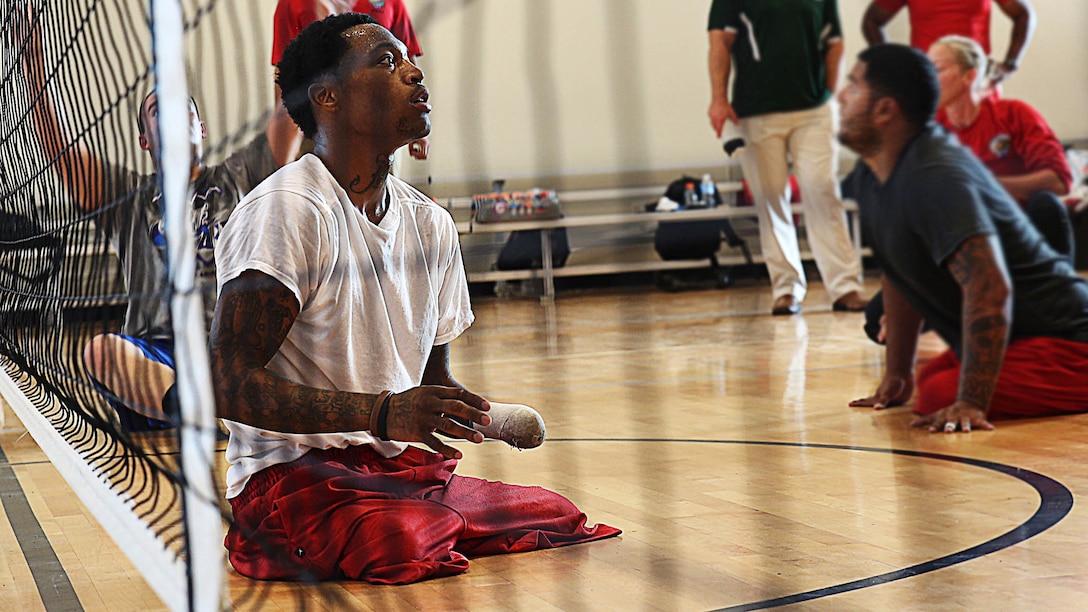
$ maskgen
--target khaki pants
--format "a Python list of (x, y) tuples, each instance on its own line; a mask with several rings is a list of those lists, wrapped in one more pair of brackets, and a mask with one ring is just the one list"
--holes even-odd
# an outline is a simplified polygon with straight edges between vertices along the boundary
[(808, 290), (790, 206), (789, 179), (791, 161), (800, 188), (808, 241), (817, 265), (831, 299), (835, 300), (852, 291), (860, 291), (861, 263), (850, 238), (838, 182), (838, 147), (836, 137), (838, 119), (835, 112), (835, 104), (830, 101), (819, 107), (803, 111), (776, 113), (746, 118), (740, 121), (740, 130), (746, 141), (746, 148), (740, 157), (742, 169), (750, 187), (758, 214), (761, 247), (771, 280), (775, 298), (791, 294), (801, 301)]

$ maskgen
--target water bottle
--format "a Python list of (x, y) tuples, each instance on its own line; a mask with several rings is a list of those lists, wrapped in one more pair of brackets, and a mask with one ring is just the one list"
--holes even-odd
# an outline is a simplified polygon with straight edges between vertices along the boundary
[(713, 208), (716, 204), (715, 198), (716, 186), (710, 174), (703, 174), (700, 187), (700, 196), (703, 206), (709, 208)]
[(687, 182), (685, 186), (684, 197), (684, 204), (685, 208), (694, 208), (699, 206), (699, 199), (693, 182)]

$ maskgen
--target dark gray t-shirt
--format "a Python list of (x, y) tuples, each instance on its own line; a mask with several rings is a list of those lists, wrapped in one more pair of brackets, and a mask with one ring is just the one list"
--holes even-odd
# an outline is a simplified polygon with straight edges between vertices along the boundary
[(1069, 262), (1050, 247), (1018, 205), (979, 160), (942, 127), (930, 125), (904, 149), (887, 183), (880, 185), (871, 170), (860, 161), (849, 179), (860, 206), (862, 223), (869, 236), (873, 251), (886, 276), (958, 354), (962, 343), (962, 293), (959, 285), (944, 263), (966, 239), (978, 235), (996, 235), (1013, 285), (1013, 317), (1011, 338), (1043, 336), (1088, 342), (1088, 283), (1076, 274)]
[[(168, 338), (173, 336), (170, 321), (165, 260), (166, 239), (163, 231), (161, 204), (156, 175), (139, 175), (124, 168), (107, 167), (107, 203), (95, 218), (97, 226), (105, 235), (118, 254), (129, 301), (122, 332), (129, 335), (152, 338)], [(191, 185), (191, 218), (197, 255), (196, 282), (204, 298), (205, 322), (209, 330), (216, 299), (216, 274), (214, 250), (223, 226), (241, 198), (277, 168), (264, 132), (219, 165), (211, 166)]]

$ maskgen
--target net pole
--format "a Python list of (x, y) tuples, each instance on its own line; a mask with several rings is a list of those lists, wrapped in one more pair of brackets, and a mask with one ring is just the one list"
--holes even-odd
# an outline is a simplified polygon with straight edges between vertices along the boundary
[[(183, 508), (188, 548), (188, 610), (217, 611), (221, 605), (223, 564), (222, 527), (212, 476), (216, 426), (201, 295), (195, 283), (196, 256), (189, 213), (188, 194), (192, 160), (191, 138), (201, 136), (192, 134), (185, 56), (183, 12), (179, 0), (153, 0), (151, 7), (161, 148), (162, 186), (173, 326), (175, 342), (176, 384), (181, 411), (180, 440), (183, 481)], [(179, 602), (166, 602), (174, 607)]]

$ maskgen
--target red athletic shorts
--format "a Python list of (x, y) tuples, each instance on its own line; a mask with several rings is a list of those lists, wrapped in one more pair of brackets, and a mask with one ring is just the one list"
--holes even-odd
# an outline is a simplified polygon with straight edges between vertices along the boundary
[[(1088, 412), (1088, 343), (1045, 337), (1032, 337), (1009, 342), (988, 415), (990, 419), (1038, 417)], [(915, 411), (920, 414), (930, 414), (954, 403), (957, 398), (961, 363), (950, 349), (925, 365), (918, 376), (918, 394)]]
[(356, 579), (378, 584), (403, 584), (466, 572), (469, 557), (536, 550), (580, 543), (617, 535), (620, 531), (604, 524), (586, 528), (586, 517), (565, 497), (539, 487), (525, 487), (453, 475), (457, 462), (412, 446), (399, 456), (386, 459), (366, 445), (346, 449), (312, 450), (294, 462), (268, 468), (253, 476), (240, 495), (230, 500), (235, 518), (224, 540), (232, 566), (242, 575), (261, 580), (323, 580)]

